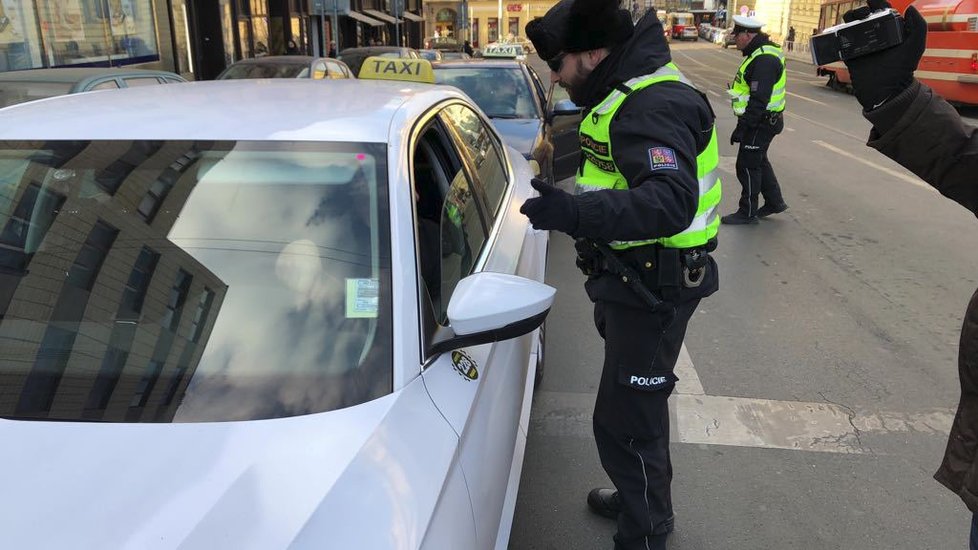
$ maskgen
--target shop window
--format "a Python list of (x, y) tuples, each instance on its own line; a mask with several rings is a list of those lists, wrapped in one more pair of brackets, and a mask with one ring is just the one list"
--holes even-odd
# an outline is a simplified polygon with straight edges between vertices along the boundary
[(35, 0), (36, 10), (25, 15), (35, 27), (41, 29), (38, 43), (26, 43), (30, 48), (43, 51), (42, 59), (35, 59), (31, 67), (80, 65), (113, 66), (159, 61), (159, 48), (157, 39), (155, 13), (152, 0), (103, 0), (92, 2), (53, 0)]
[(499, 37), (499, 23), (498, 18), (488, 18), (488, 36), (487, 38), (489, 43), (493, 43), (498, 41)]

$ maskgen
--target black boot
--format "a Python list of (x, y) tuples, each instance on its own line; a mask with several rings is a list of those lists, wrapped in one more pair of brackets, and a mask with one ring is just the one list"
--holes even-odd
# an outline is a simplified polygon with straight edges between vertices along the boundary
[(758, 216), (749, 217), (740, 211), (738, 211), (732, 214), (721, 217), (721, 224), (732, 225), (754, 224), (758, 223)]
[(759, 208), (757, 212), (757, 218), (763, 218), (771, 215), (780, 213), (785, 211), (789, 206), (785, 202), (775, 205), (769, 204), (767, 203)]
[(589, 492), (587, 499), (587, 503), (591, 511), (596, 514), (611, 519), (617, 519), (621, 508), (621, 503), (619, 495), (616, 490), (604, 488), (596, 488)]

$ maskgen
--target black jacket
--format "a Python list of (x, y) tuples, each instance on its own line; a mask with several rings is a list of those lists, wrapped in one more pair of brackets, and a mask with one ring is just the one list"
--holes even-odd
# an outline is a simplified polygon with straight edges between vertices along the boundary
[[(637, 240), (671, 236), (684, 230), (694, 218), (698, 205), (697, 153), (707, 148), (712, 133), (715, 116), (706, 98), (694, 88), (679, 82), (663, 82), (630, 94), (617, 112), (610, 126), (611, 149), (615, 163), (629, 185), (629, 190), (601, 190), (578, 195), (579, 224), (575, 236), (588, 237), (601, 242), (616, 240)], [(584, 116), (618, 86), (635, 77), (650, 74), (672, 60), (663, 35), (663, 28), (651, 10), (637, 25), (630, 40), (612, 50), (591, 74), (584, 85), (583, 102)], [(634, 303), (637, 297), (617, 277), (604, 276), (588, 280), (587, 291), (593, 301), (606, 300)], [(717, 289), (716, 265), (710, 258), (707, 279), (693, 292), (684, 292), (681, 299), (706, 296)], [(655, 148), (672, 149), (677, 160), (674, 168), (653, 166), (651, 150)], [(654, 281), (646, 286), (656, 288)]]
[[(926, 86), (915, 81), (909, 88), (877, 109), (863, 113), (873, 124), (869, 145), (906, 167), (946, 196), (978, 215), (978, 133), (978, 129), (964, 125), (955, 109)], [(961, 396), (948, 439), (944, 460), (935, 476), (938, 481), (957, 494), (973, 513), (978, 513), (978, 291), (975, 291), (967, 308), (961, 333), (958, 362)]]
[[(671, 236), (683, 230), (691, 223), (698, 206), (696, 155), (708, 145), (714, 120), (713, 113), (706, 99), (696, 90), (682, 83), (665, 82), (632, 93), (618, 111), (610, 126), (611, 148), (616, 165), (629, 184), (629, 191), (613, 190), (591, 192), (577, 196), (579, 223), (575, 236), (592, 238), (604, 242), (615, 240), (636, 240)], [(617, 86), (637, 76), (650, 74), (671, 60), (661, 24), (652, 11), (638, 23), (631, 39), (611, 52), (590, 75), (585, 84), (583, 107), (585, 116)], [(653, 168), (649, 151), (656, 147), (673, 149), (677, 162), (677, 169)]]
[[(738, 126), (745, 131), (758, 127), (765, 116), (774, 86), (780, 78), (784, 68), (782, 64), (776, 57), (769, 55), (761, 55), (752, 61), (745, 71), (744, 77), (751, 89), (750, 98), (745, 112), (738, 120)], [(763, 33), (757, 35), (748, 45), (743, 52), (744, 57), (749, 56), (762, 45), (776, 45)]]

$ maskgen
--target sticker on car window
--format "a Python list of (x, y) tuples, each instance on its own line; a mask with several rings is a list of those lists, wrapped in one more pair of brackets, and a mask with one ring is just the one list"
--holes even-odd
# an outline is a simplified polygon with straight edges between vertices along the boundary
[(453, 351), (451, 356), (454, 369), (467, 381), (472, 381), (478, 379), (478, 369), (474, 360), (467, 354), (461, 351)]
[(379, 279), (362, 278), (346, 280), (346, 318), (377, 318), (379, 307)]

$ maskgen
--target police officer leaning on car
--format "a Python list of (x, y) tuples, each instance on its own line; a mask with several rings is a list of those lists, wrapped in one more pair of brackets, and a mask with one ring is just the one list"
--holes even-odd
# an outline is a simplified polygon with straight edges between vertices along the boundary
[(704, 96), (690, 85), (672, 62), (661, 24), (652, 10), (633, 26), (628, 10), (619, 10), (617, 0), (561, 0), (542, 17), (529, 22), (525, 33), (552, 71), (551, 79), (567, 89), (571, 99), (584, 109), (579, 134), (583, 154), (573, 195), (534, 179), (533, 184), (542, 196), (527, 200), (521, 208), (535, 228), (561, 231), (577, 238), (578, 264), (587, 276), (586, 291), (595, 305), (595, 325), (605, 341), (605, 359), (592, 420), (601, 463), (616, 489), (594, 489), (586, 499), (593, 512), (617, 520), (616, 549), (662, 549), (673, 526), (667, 400), (677, 380), (673, 372), (689, 320), (700, 299), (718, 290), (717, 266), (708, 253), (715, 248), (719, 221), (720, 181), (717, 173), (718, 151), (713, 112)]
[[(774, 137), (784, 131), (783, 114), (786, 102), (786, 74), (783, 51), (760, 30), (764, 23), (750, 17), (734, 16), (736, 44), (746, 58), (741, 65), (729, 90), (733, 109), (738, 118), (737, 125), (730, 139), (730, 144), (739, 143), (736, 171), (742, 190), (738, 211), (722, 218), (723, 224), (755, 224), (759, 218), (782, 212), (787, 209), (779, 184), (768, 158), (768, 149)], [(758, 208), (759, 194), (764, 197), (764, 205)]]

